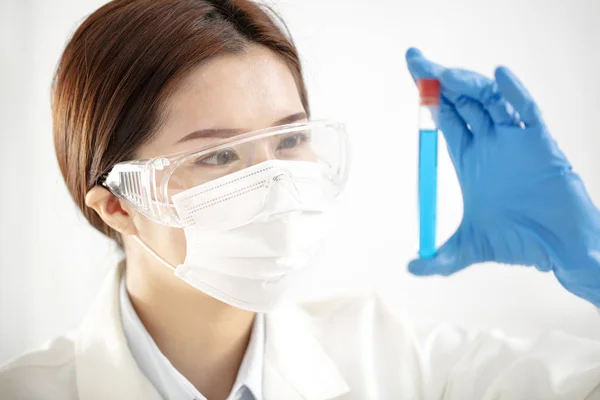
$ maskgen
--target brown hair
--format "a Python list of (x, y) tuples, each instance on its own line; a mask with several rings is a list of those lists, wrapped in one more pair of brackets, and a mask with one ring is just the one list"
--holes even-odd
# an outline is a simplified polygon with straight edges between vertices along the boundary
[(101, 7), (87, 18), (76, 31), (64, 50), (53, 81), (52, 96), (53, 130), (55, 149), (61, 172), (72, 197), (91, 225), (108, 236), (120, 242), (120, 236), (102, 221), (97, 213), (85, 205), (85, 195), (96, 183), (101, 175), (118, 162), (134, 158), (136, 150), (153, 136), (161, 124), (161, 107), (190, 70), (217, 54), (242, 52), (249, 43), (259, 44), (273, 51), (285, 60), (296, 80), (300, 96), (307, 113), (309, 109), (299, 58), (293, 42), (276, 21), (285, 26), (270, 9), (248, 0), (115, 0)]

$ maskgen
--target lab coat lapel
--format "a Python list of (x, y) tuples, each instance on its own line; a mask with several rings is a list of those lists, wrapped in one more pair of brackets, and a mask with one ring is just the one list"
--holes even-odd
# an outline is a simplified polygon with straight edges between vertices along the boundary
[(116, 268), (112, 268), (95, 301), (85, 318), (79, 330), (76, 342), (75, 356), (78, 397), (82, 400), (101, 399), (142, 399), (147, 400), (162, 399), (153, 386), (142, 373), (132, 355), (125, 339), (120, 316), (119, 299), (119, 285), (124, 266), (123, 261)]
[(310, 329), (310, 324), (306, 316), (298, 306), (288, 306), (266, 315), (266, 336), (264, 378), (264, 388), (265, 400), (285, 399), (290, 400), (322, 400), (333, 399), (348, 392), (349, 388), (334, 363), (314, 336)]

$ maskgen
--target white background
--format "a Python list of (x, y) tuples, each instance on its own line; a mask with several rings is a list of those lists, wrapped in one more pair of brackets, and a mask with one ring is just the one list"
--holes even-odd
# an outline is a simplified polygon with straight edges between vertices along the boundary
[[(465, 67), (490, 74), (499, 63), (512, 67), (536, 97), (557, 140), (583, 178), (595, 202), (600, 204), (600, 181), (598, 177), (600, 140), (596, 127), (600, 94), (600, 0), (547, 1), (415, 0), (284, 0), (274, 3), (288, 23), (302, 54), (314, 116), (346, 121), (352, 136), (354, 164), (348, 189), (341, 200), (342, 224), (323, 257), (323, 279), (312, 286), (311, 295), (318, 296), (334, 291), (374, 286), (399, 310), (418, 320), (453, 321), (470, 328), (498, 327), (511, 334), (533, 336), (551, 328), (600, 339), (600, 317), (591, 305), (562, 289), (552, 276), (529, 268), (488, 265), (474, 266), (450, 278), (415, 278), (406, 273), (406, 262), (416, 254), (416, 168), (417, 162), (416, 91), (405, 67), (404, 52), (410, 46), (418, 46), (431, 58), (448, 65)], [(119, 258), (113, 245), (88, 226), (67, 194), (53, 154), (50, 106), (50, 81), (57, 62), (69, 36), (88, 14), (105, 2), (97, 0), (1, 0), (0, 11), (0, 363), (76, 325), (93, 299), (106, 271)], [(441, 152), (440, 167), (439, 241), (448, 237), (461, 220), (461, 197), (447, 154)]]

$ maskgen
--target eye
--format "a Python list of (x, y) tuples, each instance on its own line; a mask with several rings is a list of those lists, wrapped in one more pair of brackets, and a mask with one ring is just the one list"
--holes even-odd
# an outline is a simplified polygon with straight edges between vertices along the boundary
[(200, 159), (195, 162), (197, 164), (220, 166), (226, 165), (232, 162), (239, 160), (239, 158), (236, 152), (230, 149), (227, 149), (222, 151), (214, 153), (210, 155)]
[(282, 139), (277, 148), (277, 150), (293, 149), (299, 146), (303, 143), (308, 141), (309, 139), (308, 135), (304, 133), (293, 134)]

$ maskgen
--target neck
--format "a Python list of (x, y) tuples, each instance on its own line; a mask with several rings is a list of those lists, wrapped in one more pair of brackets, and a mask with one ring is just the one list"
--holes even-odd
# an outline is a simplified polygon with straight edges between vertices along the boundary
[(231, 391), (248, 344), (255, 315), (251, 312), (233, 307), (211, 297), (192, 287), (178, 278), (166, 267), (146, 257), (132, 257), (128, 254), (127, 263), (126, 286), (133, 306), (140, 319), (160, 350), (176, 369), (184, 376), (206, 397), (212, 399), (226, 398)]

